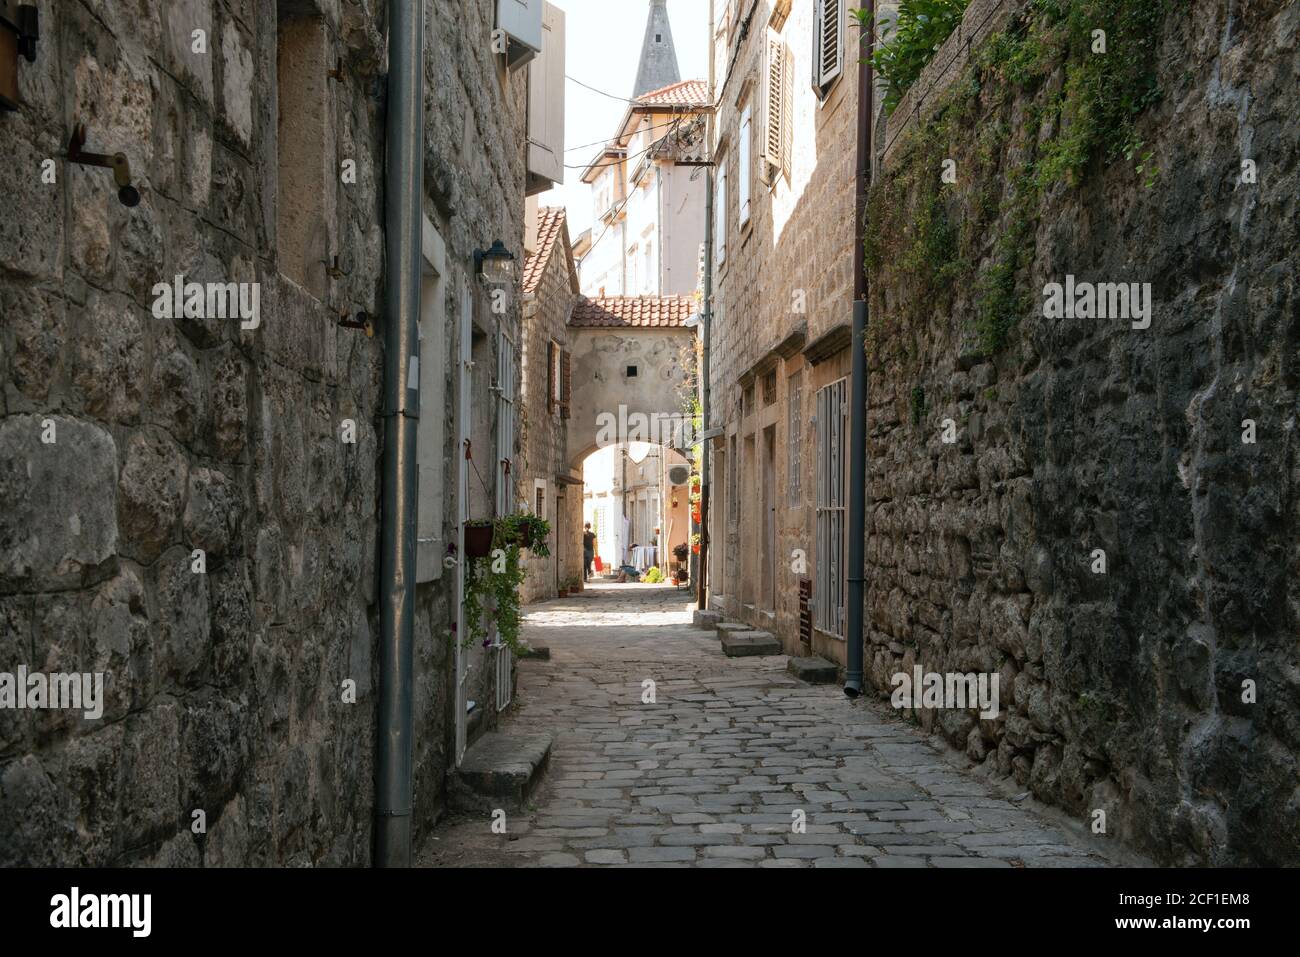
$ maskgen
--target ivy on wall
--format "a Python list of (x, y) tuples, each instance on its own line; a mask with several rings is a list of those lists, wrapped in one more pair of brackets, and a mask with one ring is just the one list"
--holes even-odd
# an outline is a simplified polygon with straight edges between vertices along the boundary
[[(980, 354), (999, 353), (1032, 301), (1026, 274), (1036, 255), (1035, 238), (1042, 199), (1050, 191), (1075, 188), (1117, 161), (1131, 164), (1139, 187), (1152, 187), (1159, 173), (1139, 131), (1139, 117), (1160, 98), (1155, 50), (1165, 16), (1188, 0), (1031, 0), (1005, 30), (987, 39), (927, 121), (908, 131), (896, 159), (873, 186), (869, 201), (864, 257), (875, 286), (908, 289), (910, 294), (873, 312), (867, 347), (877, 350), (900, 326), (950, 311), (958, 290), (973, 290), (969, 319)], [(939, 27), (932, 21), (908, 34), (911, 47), (893, 49), (886, 79), (902, 92), (924, 68), (915, 66), (917, 53), (937, 46)], [(943, 182), (944, 164), (956, 161), (956, 183)]]

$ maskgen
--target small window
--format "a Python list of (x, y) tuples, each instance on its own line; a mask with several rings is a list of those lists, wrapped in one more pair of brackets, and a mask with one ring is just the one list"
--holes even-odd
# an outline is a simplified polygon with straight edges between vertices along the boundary
[(630, 365), (626, 367), (626, 374), (628, 378), (637, 377), (638, 373), (638, 367), (635, 365)]

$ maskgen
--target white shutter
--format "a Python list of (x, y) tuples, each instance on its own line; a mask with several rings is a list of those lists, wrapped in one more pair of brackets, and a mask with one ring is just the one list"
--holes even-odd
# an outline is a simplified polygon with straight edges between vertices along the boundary
[(788, 183), (791, 178), (793, 143), (793, 65), (791, 52), (787, 45), (783, 48), (782, 95), (782, 105), (781, 128), (782, 132), (781, 155), (781, 171)]
[(565, 24), (563, 11), (547, 2), (544, 7), (543, 44), (540, 54), (529, 63), (528, 114), (528, 171), (553, 183), (560, 183), (564, 180)]
[(738, 210), (738, 223), (742, 228), (750, 219), (750, 200), (752, 108), (747, 104), (742, 113), (740, 125), (738, 148), (738, 182), (737, 186)]
[(535, 51), (541, 51), (543, 44), (543, 0), (496, 0), (496, 25), (512, 39)]
[(785, 67), (784, 44), (778, 36), (768, 35), (767, 42), (764, 147), (763, 177), (766, 182), (773, 176), (773, 172), (782, 168), (784, 138), (783, 119), (785, 112)]
[(726, 248), (727, 196), (727, 180), (725, 164), (725, 160), (718, 170), (714, 211), (715, 227), (715, 259), (717, 264), (721, 264), (725, 260)]
[(844, 18), (844, 0), (815, 0), (815, 16), (813, 33), (812, 78), (813, 85), (821, 96), (829, 86), (841, 73), (843, 66)]

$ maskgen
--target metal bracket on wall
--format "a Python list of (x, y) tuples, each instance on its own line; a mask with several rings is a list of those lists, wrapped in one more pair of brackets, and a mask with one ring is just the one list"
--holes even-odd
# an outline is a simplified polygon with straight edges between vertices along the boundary
[(342, 57), (336, 59), (336, 66), (334, 69), (327, 71), (327, 76), (337, 81), (342, 82), (346, 75), (343, 64)]
[(344, 271), (340, 265), (340, 256), (334, 255), (331, 260), (321, 260), (329, 264), (326, 269), (326, 273), (332, 278), (337, 279), (352, 275), (350, 271)]
[(360, 311), (350, 318), (348, 313), (344, 312), (338, 315), (337, 325), (344, 328), (357, 329), (363, 329), (369, 339), (374, 337), (374, 327), (370, 315), (364, 311)]
[(121, 203), (128, 207), (138, 206), (141, 197), (139, 191), (131, 185), (131, 172), (128, 158), (124, 153), (106, 154), (87, 152), (83, 150), (86, 138), (85, 124), (77, 123), (69, 143), (66, 156), (69, 161), (79, 165), (106, 168), (113, 171), (115, 181), (118, 187), (118, 197)]

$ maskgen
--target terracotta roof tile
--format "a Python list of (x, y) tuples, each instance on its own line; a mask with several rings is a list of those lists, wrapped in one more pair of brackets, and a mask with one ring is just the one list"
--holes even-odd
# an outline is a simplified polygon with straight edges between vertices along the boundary
[(563, 207), (539, 207), (538, 215), (537, 251), (526, 259), (522, 273), (522, 289), (524, 293), (535, 292), (540, 284), (557, 238), (561, 235), (567, 210)]
[(706, 107), (711, 105), (707, 83), (701, 80), (685, 80), (644, 94), (636, 100), (636, 106), (695, 106)]
[(647, 297), (614, 297), (596, 298), (580, 297), (575, 304), (568, 323), (570, 327), (591, 328), (629, 328), (682, 328), (684, 321), (696, 310), (695, 298), (690, 296)]

